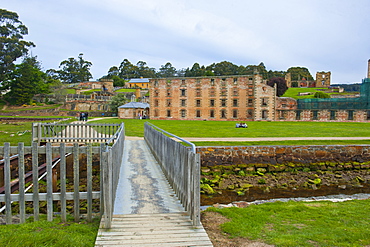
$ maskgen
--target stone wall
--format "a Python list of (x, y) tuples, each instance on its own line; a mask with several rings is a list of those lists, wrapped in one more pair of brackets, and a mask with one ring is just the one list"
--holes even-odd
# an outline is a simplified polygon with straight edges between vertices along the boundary
[(270, 165), (287, 164), (301, 164), (324, 163), (331, 166), (334, 162), (339, 164), (350, 163), (347, 165), (355, 166), (356, 164), (370, 161), (370, 145), (311, 145), (309, 146), (244, 146), (222, 147), (201, 147), (197, 148), (197, 152), (201, 154), (201, 165), (204, 166), (231, 165), (248, 164), (266, 164)]

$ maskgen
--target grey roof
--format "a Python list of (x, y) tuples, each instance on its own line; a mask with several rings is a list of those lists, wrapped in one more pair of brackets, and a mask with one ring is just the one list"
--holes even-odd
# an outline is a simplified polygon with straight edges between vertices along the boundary
[(130, 79), (129, 83), (144, 83), (149, 82), (149, 79), (151, 78), (136, 78), (134, 79)]
[(149, 108), (149, 104), (148, 103), (136, 102), (131, 102), (129, 103), (128, 103), (124, 105), (117, 107), (120, 108), (136, 108), (134, 109), (140, 108), (142, 109)]

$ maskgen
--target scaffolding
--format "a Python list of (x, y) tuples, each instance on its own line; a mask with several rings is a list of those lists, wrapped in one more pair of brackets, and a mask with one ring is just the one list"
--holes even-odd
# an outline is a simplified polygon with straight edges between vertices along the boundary
[(370, 110), (370, 78), (365, 78), (367, 79), (363, 79), (360, 90), (360, 96), (356, 98), (325, 98), (319, 99), (321, 98), (309, 99), (297, 99), (297, 109), (300, 110)]

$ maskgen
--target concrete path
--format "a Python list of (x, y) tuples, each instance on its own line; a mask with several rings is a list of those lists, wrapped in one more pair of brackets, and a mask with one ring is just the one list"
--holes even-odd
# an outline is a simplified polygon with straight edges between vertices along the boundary
[(99, 229), (98, 236), (96, 240), (95, 246), (194, 246), (213, 246), (206, 232), (202, 226), (197, 228), (193, 227), (192, 222), (177, 198), (144, 140), (129, 140), (125, 139), (125, 147), (115, 201), (112, 224), (112, 229)]
[(263, 141), (279, 141), (298, 140), (370, 140), (370, 137), (262, 137), (250, 138), (240, 137), (218, 138), (203, 138), (185, 137), (181, 137), (184, 139), (191, 142), (199, 142), (210, 141), (214, 142), (218, 141), (227, 142), (232, 142)]
[[(215, 142), (219, 141), (222, 142), (245, 142), (252, 141), (250, 142), (257, 141), (278, 141), (299, 140), (370, 140), (370, 137), (257, 137), (253, 138), (239, 137), (230, 137), (226, 138), (218, 137), (220, 138), (202, 137), (183, 137), (181, 138), (191, 142), (208, 142), (206, 141)], [(131, 137), (129, 136), (125, 138), (128, 140), (142, 140), (145, 138), (141, 137)]]

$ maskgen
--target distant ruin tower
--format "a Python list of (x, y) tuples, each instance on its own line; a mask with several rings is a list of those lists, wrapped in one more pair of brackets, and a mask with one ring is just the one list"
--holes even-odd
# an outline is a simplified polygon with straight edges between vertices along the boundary
[(368, 61), (368, 71), (367, 78), (370, 78), (370, 58)]
[(288, 88), (292, 87), (291, 86), (291, 73), (286, 73), (285, 76), (285, 80)]
[(331, 75), (331, 71), (327, 72), (321, 71), (323, 72), (317, 72), (316, 75), (316, 87), (323, 87), (328, 88), (330, 87)]

